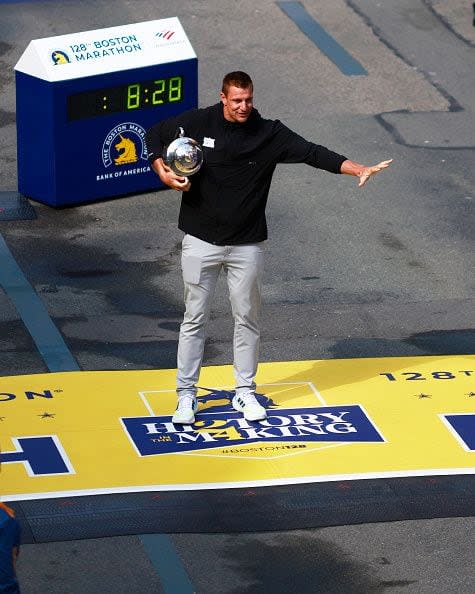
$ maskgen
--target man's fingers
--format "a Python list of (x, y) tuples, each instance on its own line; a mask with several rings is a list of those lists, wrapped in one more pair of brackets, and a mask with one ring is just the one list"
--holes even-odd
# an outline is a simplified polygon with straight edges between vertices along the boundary
[(360, 180), (358, 186), (359, 187), (361, 187), (366, 183), (370, 176), (368, 175), (370, 174), (364, 174), (360, 176)]
[(365, 168), (362, 173), (359, 177), (360, 180), (358, 186), (361, 187), (367, 182), (369, 178), (379, 172), (383, 169), (388, 167), (392, 163), (393, 159), (382, 161), (379, 163), (377, 165)]
[(378, 168), (377, 170), (379, 171), (380, 169), (388, 167), (393, 160), (394, 159), (390, 159), (388, 160), (382, 161), (374, 167)]
[(390, 160), (386, 160), (381, 162), (376, 165), (369, 168), (370, 170), (370, 175), (371, 175), (380, 171), (383, 169), (388, 167), (393, 160), (391, 158)]
[(171, 188), (178, 191), (188, 191), (190, 188), (191, 184), (190, 180), (186, 177), (178, 177), (174, 179), (170, 185)]

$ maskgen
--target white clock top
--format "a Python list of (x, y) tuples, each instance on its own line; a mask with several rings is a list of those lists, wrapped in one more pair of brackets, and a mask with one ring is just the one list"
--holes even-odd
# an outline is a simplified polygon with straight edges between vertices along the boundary
[(51, 82), (67, 80), (181, 61), (197, 57), (178, 18), (173, 17), (165, 19), (132, 24), (41, 39), (31, 41), (15, 66), (15, 70)]

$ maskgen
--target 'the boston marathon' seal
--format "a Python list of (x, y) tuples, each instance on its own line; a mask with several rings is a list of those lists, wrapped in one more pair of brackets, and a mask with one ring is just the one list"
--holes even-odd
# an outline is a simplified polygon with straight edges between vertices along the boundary
[(102, 147), (102, 159), (103, 163), (106, 168), (113, 164), (117, 166), (125, 165), (138, 162), (141, 159), (147, 161), (147, 151), (145, 143), (145, 136), (146, 132), (144, 128), (138, 124), (133, 122), (125, 122), (117, 125), (107, 134)]

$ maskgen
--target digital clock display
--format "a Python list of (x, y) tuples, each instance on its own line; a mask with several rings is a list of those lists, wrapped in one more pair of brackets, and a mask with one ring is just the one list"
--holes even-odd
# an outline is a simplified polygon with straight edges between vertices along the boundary
[(139, 109), (157, 108), (161, 105), (182, 101), (184, 94), (184, 76), (175, 76), (173, 77), (129, 84), (97, 90), (78, 93), (67, 97), (67, 117), (69, 121), (97, 117), (119, 112), (132, 112)]

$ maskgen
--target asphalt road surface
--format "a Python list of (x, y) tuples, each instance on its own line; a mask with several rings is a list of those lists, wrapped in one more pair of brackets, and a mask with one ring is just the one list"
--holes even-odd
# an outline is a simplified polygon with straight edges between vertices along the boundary
[[(279, 165), (274, 178), (268, 208), (269, 240), (267, 244), (261, 357), (263, 361), (440, 354), (471, 354), (475, 353), (474, 232), (475, 40), (471, 3), (460, 0), (306, 0), (303, 6), (368, 72), (363, 76), (346, 76), (271, 0), (209, 1), (102, 0), (77, 2), (0, 2), (0, 193), (17, 190), (14, 66), (30, 40), (104, 27), (178, 16), (199, 58), (199, 104), (203, 106), (216, 102), (223, 73), (237, 69), (248, 70), (255, 82), (255, 105), (265, 117), (277, 118), (306, 137), (368, 165), (392, 157), (394, 164), (360, 190), (354, 177), (336, 176), (301, 165)], [(173, 368), (182, 306), (182, 289), (179, 265), (178, 193), (162, 191), (57, 210), (32, 201), (37, 219), (0, 222), (0, 232), (30, 283), (41, 298), (82, 370)], [(188, 575), (194, 591), (205, 594), (312, 592), (468, 593), (475, 590), (472, 550), (475, 543), (473, 518), (438, 519), (247, 534), (186, 534), (169, 536), (178, 562)], [(18, 569), (24, 594), (179, 592), (166, 584), (138, 536), (24, 545)], [(7, 295), (0, 291), (0, 375), (47, 372), (46, 365)], [(205, 365), (230, 363), (232, 325), (224, 282), (220, 282), (212, 314)]]

